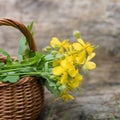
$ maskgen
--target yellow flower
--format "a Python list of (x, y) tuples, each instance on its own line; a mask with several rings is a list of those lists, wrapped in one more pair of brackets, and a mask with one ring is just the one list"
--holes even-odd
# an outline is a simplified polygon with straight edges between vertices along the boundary
[(61, 45), (61, 43), (58, 38), (54, 37), (53, 37), (50, 43), (50, 45), (54, 48), (62, 46)]
[(91, 70), (96, 68), (96, 64), (93, 62), (87, 61), (89, 62), (86, 62), (84, 66), (84, 70)]
[(60, 74), (64, 73), (65, 70), (60, 66), (56, 66), (58, 67), (55, 67), (52, 69), (52, 73), (55, 75), (62, 75)]
[(66, 70), (70, 68), (73, 63), (72, 58), (70, 57), (66, 57), (65, 59), (61, 60), (61, 64), (60, 62), (61, 67), (62, 67)]
[(64, 52), (64, 51), (63, 47), (60, 47), (58, 51), (58, 53), (63, 54)]
[(70, 80), (69, 85), (72, 89), (74, 89), (78, 87), (81, 83), (83, 78), (82, 75), (78, 74), (74, 77), (74, 78)]
[(70, 44), (69, 44), (68, 40), (63, 40), (63, 42), (61, 44), (62, 47), (67, 51), (69, 47)]
[(76, 64), (78, 65), (83, 64), (86, 58), (86, 53), (87, 52), (83, 51), (79, 53), (78, 53), (75, 58), (76, 58), (75, 61)]
[(61, 59), (53, 61), (52, 66), (55, 67), (60, 65)]
[(90, 61), (95, 55), (95, 53), (91, 53), (87, 58), (85, 63), (83, 67), (84, 70), (91, 70), (95, 68), (96, 68), (96, 64), (95, 63)]
[(64, 54), (66, 50), (66, 52), (67, 52), (69, 48), (69, 44), (68, 40), (63, 40), (59, 46), (59, 50), (57, 51), (61, 54)]
[[(53, 69), (52, 68), (52, 73), (55, 75), (60, 75), (67, 71), (69, 69), (73, 67), (72, 63), (73, 65), (72, 58), (73, 57), (68, 56), (63, 59), (64, 60), (61, 59), (57, 61), (57, 60), (53, 62), (53, 66), (55, 66)], [(56, 66), (54, 65), (58, 65)]]
[(72, 53), (73, 51), (73, 46), (71, 45), (69, 45), (69, 52)]
[(76, 40), (83, 46), (85, 46), (86, 45), (83, 39), (80, 38)]
[(95, 68), (96, 66), (96, 64), (90, 60), (95, 56), (94, 49), (94, 47), (88, 42), (85, 43), (80, 37), (79, 39), (78, 37), (77, 42), (71, 44), (67, 41), (69, 40), (64, 40), (61, 42), (60, 43), (59, 39), (54, 37), (50, 43), (53, 49), (53, 52), (58, 52), (52, 56), (54, 57), (55, 55), (55, 59), (52, 64), (52, 74), (57, 80), (55, 81), (56, 87), (59, 91), (57, 92), (61, 93), (58, 95), (65, 101), (67, 101), (73, 99), (74, 97), (68, 93), (70, 92), (77, 88), (81, 85), (83, 77), (79, 72), (78, 67), (82, 68), (85, 70), (91, 70)]
[(68, 76), (66, 72), (64, 72), (60, 79), (60, 83), (62, 84), (66, 84), (68, 81)]
[(70, 77), (74, 77), (78, 74), (78, 70), (76, 70), (74, 66), (70, 66), (70, 67), (67, 72), (68, 72), (68, 73)]
[(79, 42), (82, 47), (83, 45), (83, 49), (85, 49), (88, 53), (89, 55), (93, 52), (94, 48), (95, 47), (91, 46), (91, 44), (89, 42), (85, 43), (82, 39), (78, 39), (78, 43)]
[(64, 94), (61, 96), (64, 101), (68, 101), (74, 99), (74, 97), (72, 95), (68, 94)]
[(93, 53), (89, 55), (87, 59), (88, 61), (92, 59), (96, 54), (93, 52)]
[(91, 46), (91, 44), (87, 42), (86, 46), (87, 44), (87, 48), (86, 51), (87, 51), (89, 55), (93, 52), (94, 48), (95, 47)]
[(79, 43), (73, 43), (72, 45), (75, 50), (79, 50), (79, 51), (83, 49), (83, 46)]

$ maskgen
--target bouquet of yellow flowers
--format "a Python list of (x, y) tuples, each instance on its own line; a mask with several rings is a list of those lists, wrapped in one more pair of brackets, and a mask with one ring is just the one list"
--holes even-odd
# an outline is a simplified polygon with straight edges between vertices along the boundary
[(47, 67), (47, 69), (49, 72), (49, 78), (47, 78), (46, 83), (47, 88), (53, 93), (66, 101), (75, 98), (69, 93), (80, 86), (83, 78), (82, 74), (82, 71), (85, 71), (94, 69), (96, 66), (96, 64), (90, 60), (95, 56), (94, 48), (95, 50), (95, 47), (93, 46), (88, 42), (85, 43), (83, 39), (79, 37), (81, 36), (80, 35), (79, 31), (75, 31), (74, 34), (74, 35), (77, 40), (76, 42), (71, 43), (66, 39), (61, 42), (58, 38), (54, 37), (52, 39), (50, 43), (50, 46), (46, 47), (44, 50), (48, 52), (48, 53), (45, 57), (46, 60), (50, 62), (47, 63), (52, 67)]
[[(66, 101), (74, 98), (71, 94), (72, 91), (76, 89), (81, 85), (83, 77), (82, 72), (85, 71), (94, 69), (96, 66), (96, 64), (90, 60), (95, 56), (95, 51), (94, 53), (95, 46), (92, 45), (88, 42), (84, 42), (84, 41), (80, 36), (79, 32), (75, 30), (74, 35), (77, 40), (76, 41), (76, 42), (71, 43), (66, 39), (62, 41), (55, 37), (54, 36), (50, 42), (50, 45), (44, 48), (44, 53), (36, 51), (37, 52), (32, 53), (30, 52), (26, 38), (24, 37), (21, 38), (19, 43), (18, 56), (17, 60), (12, 60), (9, 54), (5, 51), (1, 49), (0, 50), (1, 53), (7, 57), (6, 63), (2, 62), (0, 64), (0, 80), (1, 82), (5, 82), (16, 83), (19, 79), (24, 77), (31, 76), (35, 77), (39, 79), (41, 77), (40, 82), (44, 84), (50, 92), (54, 94), (57, 98), (61, 98)], [(33, 23), (28, 26), (29, 31), (32, 33), (32, 27)]]

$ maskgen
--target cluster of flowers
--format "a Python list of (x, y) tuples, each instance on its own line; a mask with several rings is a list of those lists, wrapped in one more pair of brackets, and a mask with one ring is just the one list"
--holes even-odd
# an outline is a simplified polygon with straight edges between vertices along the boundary
[(52, 77), (54, 82), (59, 88), (60, 93), (60, 97), (66, 101), (75, 98), (69, 93), (80, 86), (82, 82), (83, 77), (81, 73), (84, 71), (88, 70), (92, 70), (93, 69), (96, 67), (96, 64), (90, 60), (95, 56), (94, 48), (95, 50), (95, 47), (93, 46), (88, 42), (85, 43), (83, 39), (79, 37), (78, 38), (76, 33), (75, 35), (77, 39), (77, 42), (70, 43), (68, 40), (64, 40), (61, 42), (58, 38), (54, 37), (52, 39), (50, 43), (50, 47), (52, 55), (54, 55), (54, 59), (52, 63)]

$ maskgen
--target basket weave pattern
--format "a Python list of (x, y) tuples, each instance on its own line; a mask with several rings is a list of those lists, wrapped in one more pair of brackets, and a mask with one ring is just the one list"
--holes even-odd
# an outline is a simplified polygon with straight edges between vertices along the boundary
[[(14, 83), (4, 83), (0, 82), (0, 120), (35, 120), (39, 114), (41, 109), (42, 109), (44, 101), (44, 90), (43, 86), (36, 78), (32, 77), (26, 77), (19, 80), (19, 81), (13, 84)], [(24, 34), (28, 41), (31, 52), (33, 52), (37, 50), (34, 40), (31, 34), (24, 25), (16, 21), (15, 21), (8, 19), (1, 19), (0, 21), (0, 25), (5, 25), (14, 27), (21, 31)], [(3, 56), (0, 57), (0, 62), (5, 62), (6, 60), (7, 59)]]

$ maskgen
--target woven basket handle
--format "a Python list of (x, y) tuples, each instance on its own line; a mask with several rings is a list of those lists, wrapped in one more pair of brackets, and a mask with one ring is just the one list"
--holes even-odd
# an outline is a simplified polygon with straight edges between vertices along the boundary
[(30, 50), (32, 51), (30, 52), (34, 52), (37, 51), (37, 48), (34, 40), (31, 33), (29, 31), (24, 24), (21, 23), (17, 21), (9, 19), (3, 18), (5, 19), (0, 19), (0, 26), (4, 25), (9, 26), (11, 26), (17, 29), (23, 33), (23, 34), (26, 38), (28, 42)]

